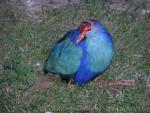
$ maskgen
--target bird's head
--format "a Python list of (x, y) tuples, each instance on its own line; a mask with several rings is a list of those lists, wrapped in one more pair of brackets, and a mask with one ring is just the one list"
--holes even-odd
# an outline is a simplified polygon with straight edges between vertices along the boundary
[(81, 22), (80, 27), (79, 25), (80, 34), (76, 41), (77, 45), (78, 44), (83, 40), (89, 36), (90, 37), (92, 35), (98, 33), (96, 32), (102, 33), (100, 32), (106, 31), (106, 30), (103, 25), (102, 25), (100, 21), (96, 20), (88, 19), (90, 20), (88, 20)]
[(80, 33), (79, 37), (78, 37), (76, 42), (77, 44), (81, 42), (86, 36), (87, 32), (88, 32), (92, 29), (93, 23), (92, 21), (88, 20), (83, 22), (82, 22), (79, 27), (80, 31)]

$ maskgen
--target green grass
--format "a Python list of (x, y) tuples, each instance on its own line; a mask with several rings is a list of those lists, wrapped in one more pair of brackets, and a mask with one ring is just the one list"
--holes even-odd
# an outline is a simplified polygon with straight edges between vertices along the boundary
[[(150, 17), (139, 18), (137, 12), (144, 6), (131, 3), (136, 8), (131, 12), (122, 12), (110, 10), (104, 6), (105, 2), (96, 0), (93, 2), (86, 2), (83, 0), (81, 6), (70, 6), (60, 9), (53, 9), (49, 8), (43, 11), (43, 12), (40, 16), (40, 21), (36, 21), (27, 16), (24, 18), (16, 16), (20, 14), (16, 8), (7, 7), (6, 13), (1, 13), (1, 15), (10, 21), (1, 22), (0, 29), (1, 29), (0, 42), (0, 64), (1, 68), (0, 75), (0, 113), (43, 113), (47, 111), (51, 111), (57, 113), (133, 113), (149, 113), (150, 109), (150, 59)], [(82, 20), (88, 19), (86, 18), (93, 18), (101, 20), (105, 25), (110, 33), (112, 34), (116, 49), (116, 54), (110, 68), (101, 76), (92, 81), (85, 86), (81, 87), (74, 85), (70, 88), (68, 84), (64, 83), (57, 77), (52, 77), (49, 81), (51, 86), (47, 89), (41, 90), (36, 90), (29, 93), (25, 89), (29, 87), (38, 80), (43, 77), (42, 65), (46, 58), (49, 50), (53, 46), (54, 42), (63, 36), (65, 32), (78, 26)], [(97, 85), (97, 81), (101, 79), (111, 81), (111, 80), (128, 79), (135, 79), (138, 83), (132, 87), (122, 88), (113, 94), (109, 89), (100, 89)], [(37, 67), (36, 63), (42, 64)], [(16, 17), (20, 19), (21, 21), (16, 20)]]

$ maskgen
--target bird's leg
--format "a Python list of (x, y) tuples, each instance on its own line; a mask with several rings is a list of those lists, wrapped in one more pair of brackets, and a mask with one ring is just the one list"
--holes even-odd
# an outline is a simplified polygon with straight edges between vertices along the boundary
[(61, 80), (67, 83), (69, 83), (70, 79), (69, 77), (61, 77)]
[(68, 83), (70, 89), (71, 88), (72, 88), (73, 85), (71, 85), (75, 82), (74, 81), (71, 77)]

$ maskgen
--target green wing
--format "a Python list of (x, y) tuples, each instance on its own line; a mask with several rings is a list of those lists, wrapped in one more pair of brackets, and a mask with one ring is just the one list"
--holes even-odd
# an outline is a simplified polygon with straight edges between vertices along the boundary
[(76, 72), (80, 65), (80, 59), (82, 55), (82, 49), (74, 44), (69, 38), (67, 38), (61, 42), (57, 43), (52, 50), (49, 55), (47, 60), (45, 68), (50, 72), (62, 74), (72, 74)]

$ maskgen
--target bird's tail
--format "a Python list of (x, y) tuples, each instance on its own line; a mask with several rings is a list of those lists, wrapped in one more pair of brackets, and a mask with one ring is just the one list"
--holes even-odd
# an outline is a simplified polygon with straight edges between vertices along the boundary
[(48, 61), (50, 62), (46, 61), (43, 67), (43, 70), (44, 74), (48, 74), (49, 73), (54, 74), (58, 74), (55, 70), (54, 68), (53, 70), (53, 66), (52, 66), (50, 61)]

